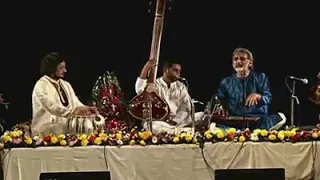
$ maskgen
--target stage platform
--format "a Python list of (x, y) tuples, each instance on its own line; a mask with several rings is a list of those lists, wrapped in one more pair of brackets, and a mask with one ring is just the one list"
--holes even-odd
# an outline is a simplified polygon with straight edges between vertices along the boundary
[[(111, 146), (64, 147), (15, 148), (2, 152), (2, 164), (5, 180), (38, 180), (41, 172), (102, 171), (107, 170), (111, 171), (112, 180), (181, 180), (211, 180), (214, 172), (206, 165), (201, 153), (199, 146), (194, 144), (184, 144), (158, 146), (154, 145), (146, 146), (123, 146), (119, 147)], [(212, 169), (224, 169), (228, 167), (231, 169), (240, 168), (285, 168), (286, 179), (290, 180), (311, 179), (312, 175), (316, 179), (320, 179), (319, 143), (313, 142), (287, 143), (255, 142), (220, 142), (213, 144), (205, 144), (204, 151), (204, 155), (208, 163)]]

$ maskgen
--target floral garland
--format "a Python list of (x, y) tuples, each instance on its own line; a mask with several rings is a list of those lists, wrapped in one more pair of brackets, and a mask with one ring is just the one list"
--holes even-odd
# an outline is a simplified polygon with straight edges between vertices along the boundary
[(92, 98), (101, 115), (106, 118), (106, 128), (111, 131), (115, 132), (120, 130), (121, 131), (127, 131), (129, 126), (127, 122), (121, 119), (121, 115), (125, 112), (126, 106), (122, 102), (124, 99), (124, 94), (121, 90), (118, 80), (114, 72), (105, 71), (107, 72), (98, 78), (95, 84), (92, 89)]
[(172, 134), (165, 132), (154, 134), (147, 130), (138, 131), (138, 129), (134, 128), (129, 132), (121, 131), (108, 133), (105, 131), (98, 131), (90, 134), (68, 135), (60, 134), (62, 135), (54, 135), (42, 136), (42, 135), (31, 137), (24, 130), (21, 125), (17, 125), (13, 131), (7, 131), (0, 137), (0, 149), (6, 148), (23, 147), (55, 146), (68, 146), (72, 147), (77, 146), (100, 145), (116, 146), (129, 145), (143, 145), (141, 146), (150, 145), (173, 144), (179, 144), (183, 143), (190, 144), (201, 144), (207, 142), (215, 143), (218, 142), (243, 142), (247, 141), (258, 142), (289, 142), (296, 143), (294, 142), (316, 141), (320, 140), (320, 133), (319, 129), (314, 129), (311, 131), (304, 131), (298, 132), (294, 129), (289, 131), (271, 131), (256, 129), (253, 132), (248, 129), (242, 131), (231, 128), (226, 130), (218, 129), (216, 132), (206, 131), (202, 133), (198, 132), (193, 136), (185, 132), (181, 132), (178, 134)]

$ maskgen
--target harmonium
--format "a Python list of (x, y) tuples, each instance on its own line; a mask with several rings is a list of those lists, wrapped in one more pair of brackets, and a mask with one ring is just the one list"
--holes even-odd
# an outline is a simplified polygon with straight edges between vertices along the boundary
[(226, 116), (216, 115), (212, 115), (211, 118), (211, 122), (214, 122), (218, 124), (222, 124), (237, 125), (252, 125), (257, 123), (260, 118), (261, 117), (245, 116)]

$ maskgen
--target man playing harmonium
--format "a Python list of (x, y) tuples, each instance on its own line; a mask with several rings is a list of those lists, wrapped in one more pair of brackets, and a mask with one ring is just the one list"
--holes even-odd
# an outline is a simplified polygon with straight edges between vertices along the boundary
[(86, 106), (81, 103), (75, 93), (72, 87), (69, 82), (63, 80), (65, 73), (67, 72), (66, 67), (66, 62), (58, 53), (50, 53), (44, 57), (41, 63), (41, 74), (43, 75), (36, 83), (33, 90), (32, 97), (32, 111), (33, 117), (31, 125), (31, 131), (33, 135), (44, 134), (65, 134), (65, 124), (69, 116), (76, 115), (87, 115), (96, 114), (97, 110), (93, 107)]
[[(254, 59), (252, 53), (248, 49), (242, 48), (236, 48), (233, 53), (232, 60), (233, 67), (236, 73), (230, 76), (225, 78), (221, 81), (220, 86), (218, 90), (217, 96), (220, 101), (222, 105), (217, 108), (216, 113), (219, 115), (226, 115), (244, 117), (260, 117), (256, 123), (250, 128), (256, 128), (272, 130), (278, 129), (282, 127), (286, 122), (286, 118), (283, 113), (269, 114), (268, 110), (268, 106), (271, 102), (272, 96), (267, 76), (263, 73), (254, 72), (253, 67)], [(238, 128), (244, 128), (249, 125), (244, 123), (240, 125), (230, 125)], [(217, 122), (217, 127), (226, 128), (226, 124), (223, 123), (219, 124)]]
[[(191, 124), (192, 120), (192, 114), (191, 99), (187, 88), (185, 84), (179, 81), (181, 70), (181, 64), (176, 61), (166, 61), (163, 66), (163, 75), (156, 79), (156, 91), (159, 96), (168, 104), (170, 111), (169, 118), (165, 121), (153, 121), (152, 128), (154, 132), (158, 132), (164, 130), (168, 132), (174, 131), (175, 128), (181, 128)], [(140, 75), (137, 79), (135, 85), (135, 89), (137, 94), (143, 92), (147, 85), (147, 77), (148, 71), (152, 68), (156, 66), (156, 60), (148, 60), (141, 71)], [(203, 112), (198, 112), (194, 114), (195, 121), (202, 120)], [(147, 129), (147, 123), (143, 121), (143, 127)]]

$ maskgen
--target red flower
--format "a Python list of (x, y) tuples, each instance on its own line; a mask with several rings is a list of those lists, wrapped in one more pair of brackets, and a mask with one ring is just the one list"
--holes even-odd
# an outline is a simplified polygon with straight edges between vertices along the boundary
[(300, 133), (296, 133), (292, 138), (293, 141), (297, 141), (300, 140), (301, 136)]
[(44, 139), (43, 140), (47, 142), (50, 142), (51, 140), (51, 136), (46, 136), (42, 138)]
[(114, 102), (112, 103), (120, 103), (120, 100), (116, 97), (114, 97), (112, 101)]
[(233, 139), (236, 134), (237, 133), (229, 133), (228, 136), (230, 139)]
[(310, 132), (306, 131), (302, 131), (304, 132), (302, 134), (304, 138), (308, 138), (310, 136)]
[(90, 138), (91, 141), (93, 141), (97, 138), (96, 137), (95, 135), (91, 135)]
[(249, 137), (251, 133), (249, 129), (247, 129), (243, 132), (243, 136), (247, 138), (248, 137)]

